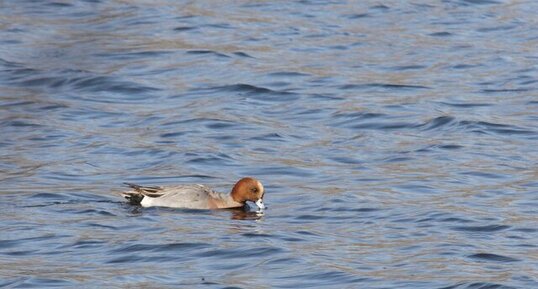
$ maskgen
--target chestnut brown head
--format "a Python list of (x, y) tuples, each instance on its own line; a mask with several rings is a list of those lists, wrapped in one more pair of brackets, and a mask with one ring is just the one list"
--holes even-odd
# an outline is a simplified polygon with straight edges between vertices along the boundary
[(239, 180), (234, 186), (231, 192), (231, 195), (235, 202), (244, 203), (248, 201), (254, 202), (257, 205), (259, 209), (266, 209), (263, 203), (264, 189), (263, 185), (259, 181), (255, 179), (250, 177), (246, 177)]

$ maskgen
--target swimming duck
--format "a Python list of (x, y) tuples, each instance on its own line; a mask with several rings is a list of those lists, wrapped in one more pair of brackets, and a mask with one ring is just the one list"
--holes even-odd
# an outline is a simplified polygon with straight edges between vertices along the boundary
[(163, 207), (199, 209), (218, 209), (244, 207), (247, 201), (254, 202), (260, 210), (266, 209), (263, 202), (264, 190), (263, 184), (254, 178), (247, 177), (239, 180), (234, 186), (229, 194), (219, 193), (204, 185), (197, 184), (187, 185), (162, 186), (142, 186), (129, 183), (124, 183), (132, 189), (121, 193), (131, 204), (146, 207), (158, 206)]

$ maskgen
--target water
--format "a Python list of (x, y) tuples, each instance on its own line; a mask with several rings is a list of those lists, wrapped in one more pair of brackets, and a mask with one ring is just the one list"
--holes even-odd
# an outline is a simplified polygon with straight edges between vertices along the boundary
[[(96, 1), (4, 1), (0, 2), (0, 162), (0, 286), (7, 288), (55, 287), (122, 288), (443, 288), (447, 289), (538, 288), (538, 34), (535, 1), (481, 0), (441, 1), (205, 1)], [(118, 194), (124, 182), (157, 185), (184, 183), (204, 183), (226, 192), (240, 176), (257, 176), (266, 187), (267, 212), (261, 217), (241, 211), (198, 211), (128, 206)]]

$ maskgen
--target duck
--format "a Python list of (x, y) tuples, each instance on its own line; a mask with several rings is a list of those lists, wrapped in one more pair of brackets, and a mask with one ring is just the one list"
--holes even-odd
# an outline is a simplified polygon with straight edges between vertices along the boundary
[(120, 194), (131, 203), (129, 204), (145, 207), (164, 207), (194, 209), (223, 209), (244, 207), (248, 201), (253, 202), (260, 211), (266, 208), (263, 202), (264, 192), (264, 188), (261, 182), (254, 178), (250, 177), (245, 177), (236, 182), (229, 194), (219, 193), (205, 185), (199, 184), (190, 184), (166, 186), (145, 186), (129, 183), (123, 183), (131, 189)]

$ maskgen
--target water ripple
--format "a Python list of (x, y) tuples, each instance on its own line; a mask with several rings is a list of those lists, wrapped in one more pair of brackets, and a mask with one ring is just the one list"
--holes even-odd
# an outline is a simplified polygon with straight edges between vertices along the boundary
[(463, 226), (453, 227), (453, 229), (459, 231), (478, 232), (493, 232), (505, 230), (511, 227), (504, 225), (486, 225), (484, 226)]
[(513, 262), (520, 261), (517, 259), (504, 256), (488, 253), (478, 253), (468, 256), (468, 257), (473, 259), (485, 261), (507, 262)]

